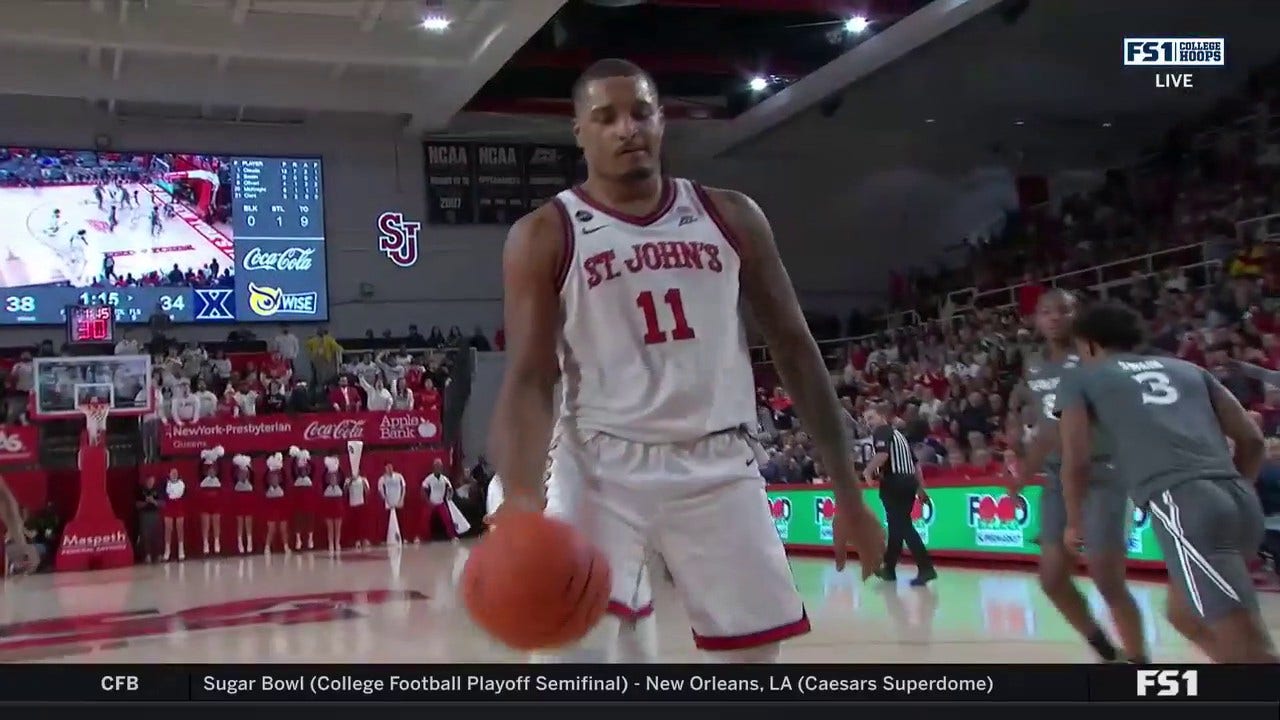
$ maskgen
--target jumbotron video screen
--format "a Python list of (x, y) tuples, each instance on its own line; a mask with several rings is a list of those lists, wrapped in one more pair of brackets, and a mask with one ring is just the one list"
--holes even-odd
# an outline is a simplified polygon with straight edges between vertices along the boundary
[(104, 304), (114, 308), (117, 323), (143, 323), (160, 311), (177, 323), (325, 321), (328, 313), (322, 161), (314, 158), (145, 153), (0, 147), (0, 325), (64, 323), (67, 306)]

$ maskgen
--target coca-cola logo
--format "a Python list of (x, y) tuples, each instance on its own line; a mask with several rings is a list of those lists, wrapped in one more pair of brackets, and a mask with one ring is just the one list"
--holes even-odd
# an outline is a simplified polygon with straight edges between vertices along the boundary
[(337, 422), (326, 422), (314, 421), (308, 424), (303, 433), (303, 439), (307, 441), (326, 440), (358, 440), (363, 438), (365, 425), (365, 419), (345, 419)]
[(7, 454), (21, 454), (25, 455), (28, 451), (20, 436), (4, 432), (0, 432), (0, 453)]
[(291, 247), (279, 252), (268, 252), (259, 247), (255, 247), (245, 254), (242, 260), (243, 269), (249, 271), (277, 271), (281, 272), (300, 271), (306, 271), (312, 268), (312, 256), (316, 253), (316, 248), (305, 248)]

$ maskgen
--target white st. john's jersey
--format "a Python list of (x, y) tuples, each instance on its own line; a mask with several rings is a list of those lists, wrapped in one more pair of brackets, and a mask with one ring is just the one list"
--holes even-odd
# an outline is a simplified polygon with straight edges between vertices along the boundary
[(600, 432), (636, 442), (669, 443), (688, 441), (731, 428), (755, 425), (754, 385), (740, 305), (739, 262), (734, 239), (700, 187), (686, 179), (667, 180), (657, 212), (642, 218), (606, 210), (575, 188), (559, 193), (553, 201), (566, 228), (566, 258), (561, 268), (561, 302), (563, 321), (559, 349), (563, 385), (561, 419), (574, 423), (580, 432)]

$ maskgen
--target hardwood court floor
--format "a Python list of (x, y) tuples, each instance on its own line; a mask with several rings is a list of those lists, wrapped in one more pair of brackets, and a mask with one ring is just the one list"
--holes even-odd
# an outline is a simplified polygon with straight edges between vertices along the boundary
[[(319, 553), (211, 560), (87, 573), (39, 575), (6, 580), (0, 587), (0, 662), (212, 662), (464, 662), (525, 660), (488, 640), (471, 625), (455, 596), (454, 585), (468, 551), (466, 545), (434, 544), (348, 553), (336, 560)], [(896, 585), (873, 580), (861, 585), (851, 573), (837, 574), (827, 559), (793, 558), (793, 569), (815, 631), (785, 645), (783, 660), (863, 663), (1092, 662), (1091, 655), (1040, 593), (1033, 572), (943, 568), (940, 579), (925, 591), (905, 585), (914, 569), (907, 567)], [(1166, 586), (1153, 582), (1135, 582), (1132, 588), (1146, 616), (1147, 633), (1157, 662), (1191, 661), (1201, 658), (1162, 618)], [(661, 582), (654, 592), (662, 658), (671, 661), (698, 661), (674, 588)], [(1269, 592), (1260, 594), (1269, 627), (1280, 632), (1280, 594)], [(1098, 596), (1089, 589), (1091, 602), (1104, 616)]]

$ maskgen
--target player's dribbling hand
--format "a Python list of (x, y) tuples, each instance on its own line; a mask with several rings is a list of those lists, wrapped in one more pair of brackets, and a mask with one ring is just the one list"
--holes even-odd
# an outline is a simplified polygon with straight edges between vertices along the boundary
[(19, 573), (26, 574), (34, 571), (38, 568), (40, 559), (38, 551), (35, 546), (20, 540), (11, 545), (11, 551), (17, 556), (13, 563)]
[(851, 511), (837, 507), (833, 525), (833, 544), (837, 571), (843, 571), (847, 560), (848, 550), (851, 546), (856, 553), (861, 569), (861, 576), (864, 581), (874, 574), (882, 565), (886, 547), (884, 530), (876, 516), (865, 505), (861, 504)]

